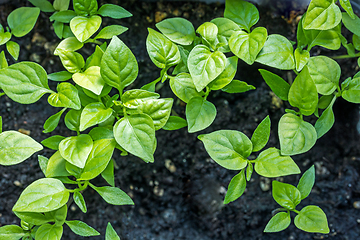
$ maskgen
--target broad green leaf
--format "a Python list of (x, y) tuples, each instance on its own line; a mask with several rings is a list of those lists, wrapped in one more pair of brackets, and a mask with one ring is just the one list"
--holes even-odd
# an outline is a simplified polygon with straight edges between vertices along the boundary
[(107, 224), (107, 225), (105, 237), (105, 240), (120, 240), (120, 238), (110, 223)]
[(251, 151), (255, 152), (259, 151), (263, 148), (264, 148), (268, 141), (270, 136), (270, 128), (271, 122), (269, 116), (267, 116), (257, 127), (254, 132), (251, 138), (251, 141), (253, 145), (253, 150)]
[(183, 18), (179, 18), (175, 17), (177, 18), (172, 18), (166, 19), (156, 24), (156, 26), (160, 31), (163, 34), (172, 41), (178, 44), (185, 45), (190, 45), (194, 40), (196, 36), (194, 27), (193, 26), (191, 22)]
[(68, 9), (69, 7), (70, 0), (54, 0), (53, 5), (55, 10), (60, 11), (58, 12), (63, 11), (64, 11)]
[(123, 33), (128, 30), (128, 29), (129, 28), (118, 25), (110, 25), (105, 27), (98, 33), (94, 39), (110, 39), (114, 36), (117, 36)]
[(58, 93), (53, 93), (48, 97), (48, 101), (51, 106), (56, 107), (62, 107), (71, 108), (77, 110), (81, 109), (81, 104), (77, 89), (71, 84), (66, 82), (65, 82), (58, 84), (57, 89)]
[(251, 180), (251, 178), (254, 168), (253, 169), (253, 164), (249, 161), (248, 160), (248, 164), (246, 168), (246, 180), (249, 181)]
[(80, 123), (81, 110), (75, 110), (71, 109), (65, 116), (64, 121), (67, 128), (73, 131), (79, 131)]
[(87, 212), (87, 209), (85, 201), (81, 193), (77, 191), (73, 194), (74, 203), (75, 202), (76, 204), (84, 214), (85, 213)]
[(16, 37), (22, 37), (29, 33), (33, 28), (35, 24), (40, 13), (40, 9), (36, 7), (21, 7), (16, 9), (9, 14), (7, 18), (7, 22), (11, 30), (11, 33)]
[(326, 109), (332, 101), (334, 97), (334, 95), (327, 95), (325, 96), (321, 96), (318, 103), (318, 108), (321, 109)]
[(60, 54), (59, 50), (71, 51), (75, 51), (80, 49), (83, 47), (84, 43), (81, 42), (74, 37), (70, 37), (61, 41), (54, 51), (54, 55), (58, 55)]
[(247, 63), (247, 64), (252, 65), (255, 61), (259, 53), (263, 47), (267, 39), (267, 32), (266, 28), (260, 27), (254, 29), (250, 34), (244, 31), (238, 31), (234, 33), (231, 37), (229, 41), (229, 45), (232, 52), (238, 57)]
[(181, 73), (175, 76), (176, 77), (171, 78), (169, 83), (172, 90), (175, 95), (180, 99), (186, 103), (188, 103), (192, 98), (197, 97), (202, 97), (203, 94), (199, 93), (196, 89), (190, 74), (188, 73)]
[(43, 128), (44, 128), (43, 132), (46, 133), (52, 132), (58, 125), (62, 114), (63, 114), (66, 109), (67, 108), (63, 108), (62, 110), (55, 114), (49, 117), (45, 122)]
[(255, 170), (259, 175), (270, 178), (302, 173), (298, 167), (295, 163), (290, 156), (281, 156), (280, 150), (274, 148), (270, 148), (260, 153), (255, 163)]
[(84, 16), (96, 14), (98, 9), (98, 5), (97, 0), (73, 0), (73, 7), (75, 11), (78, 15), (82, 15)]
[(124, 88), (132, 83), (136, 78), (138, 74), (138, 66), (137, 61), (135, 57), (128, 47), (118, 38), (114, 36), (111, 41), (104, 54), (101, 60), (101, 75), (105, 82), (109, 85), (116, 88), (121, 92), (122, 92)]
[(310, 205), (305, 207), (300, 211), (300, 213), (295, 217), (294, 222), (295, 226), (300, 229), (307, 232), (314, 232), (326, 234), (330, 232), (328, 225), (327, 219), (325, 213), (317, 206)]
[(193, 97), (186, 106), (186, 117), (188, 125), (188, 131), (189, 133), (193, 133), (204, 129), (211, 125), (214, 120), (215, 120), (216, 116), (217, 113), (216, 108), (212, 103), (200, 97)]
[(193, 48), (189, 55), (188, 62), (188, 68), (190, 72), (192, 78), (197, 91), (199, 92), (204, 89), (207, 85), (222, 73), (226, 66), (226, 61), (227, 63), (226, 57), (223, 53), (219, 51), (211, 52), (209, 48), (204, 45), (198, 45)]
[(69, 193), (61, 181), (56, 179), (50, 178), (42, 178), (30, 184), (21, 194), (19, 198), (14, 206), (12, 210), (18, 212), (47, 212), (58, 209), (66, 204), (69, 198)]
[(265, 81), (272, 91), (281, 99), (285, 101), (289, 100), (288, 99), (288, 97), (290, 86), (286, 81), (279, 76), (273, 73), (263, 69), (259, 69), (259, 71)]
[(188, 73), (189, 71), (187, 66), (187, 62), (189, 54), (189, 51), (187, 50), (183, 47), (179, 45), (178, 44), (178, 48), (180, 53), (181, 59), (180, 63), (176, 65), (172, 73), (174, 75), (176, 75), (180, 73)]
[(54, 31), (54, 32), (59, 39), (63, 39), (64, 31), (64, 27), (65, 27), (64, 23), (63, 23), (56, 21), (52, 24)]
[(308, 62), (307, 65), (311, 78), (314, 82), (316, 86), (318, 93), (325, 95), (329, 95), (333, 93), (339, 85), (339, 81), (341, 73), (341, 70), (339, 64), (331, 58), (324, 56), (318, 56), (314, 57), (311, 57)]
[(316, 109), (318, 101), (318, 94), (316, 86), (309, 71), (306, 66), (301, 72), (295, 79), (293, 83), (290, 88), (288, 98), (289, 102), (293, 107), (297, 107), (303, 115), (309, 116), (309, 115), (313, 114)]
[(230, 19), (236, 23), (240, 26), (240, 28), (247, 30), (247, 32), (250, 32), (250, 28), (258, 22), (259, 18), (259, 13), (256, 7), (252, 4), (246, 1), (240, 0), (226, 0), (225, 10), (224, 13), (224, 17)]
[(104, 87), (105, 83), (104, 79), (102, 77), (100, 71), (101, 73), (100, 67), (96, 66), (91, 66), (83, 72), (82, 73), (76, 72), (72, 77), (75, 83), (84, 88), (88, 90), (89, 90), (97, 95), (100, 95)]
[(146, 45), (147, 51), (153, 63), (158, 67), (163, 69), (164, 68), (170, 67), (179, 63), (181, 59), (179, 50), (176, 44), (175, 44), (165, 37), (165, 36), (150, 28), (148, 28), (148, 32), (149, 32), (148, 36), (146, 40)]
[(92, 149), (93, 145), (93, 141), (89, 135), (85, 134), (82, 134), (77, 136), (71, 137), (69, 137), (61, 141), (59, 145), (59, 149), (61, 156), (65, 159), (70, 163), (80, 168), (84, 168), (87, 159)]
[(107, 108), (100, 102), (94, 102), (96, 103), (91, 103), (89, 104), (82, 110), (80, 120), (80, 131), (83, 131), (90, 127), (105, 121), (112, 115), (113, 111), (111, 108)]
[(339, 24), (342, 18), (340, 8), (335, 4), (334, 0), (312, 0), (309, 5), (305, 19), (303, 24), (305, 29), (327, 30), (333, 28)]
[(22, 162), (27, 159), (36, 152), (38, 152), (44, 148), (38, 143), (30, 137), (19, 132), (15, 131), (6, 131), (1, 133), (0, 134), (0, 164), (8, 166), (9, 165), (14, 165)]
[(66, 138), (64, 137), (59, 135), (55, 135), (50, 137), (46, 139), (45, 138), (42, 142), (41, 140), (41, 144), (48, 148), (52, 149), (53, 150), (58, 150), (59, 143), (64, 139)]
[(224, 204), (227, 204), (238, 199), (244, 192), (246, 188), (246, 183), (245, 172), (243, 169), (240, 173), (233, 177), (229, 184), (227, 192), (224, 200)]
[(280, 212), (278, 213), (272, 217), (266, 226), (264, 230), (264, 232), (278, 232), (283, 230), (287, 228), (290, 224), (291, 223), (290, 212)]
[(312, 148), (316, 142), (317, 138), (317, 134), (315, 129), (310, 123), (306, 122), (299, 117), (291, 113), (287, 113), (280, 118), (278, 132), (279, 136), (281, 152), (282, 155), (294, 155), (306, 152)]
[(8, 67), (8, 63), (6, 58), (5, 56), (5, 52), (3, 51), (1, 51), (0, 56), (0, 69), (2, 69)]
[(104, 170), (104, 171), (101, 172), (101, 175), (103, 178), (110, 186), (115, 187), (114, 170), (114, 160), (110, 160), (108, 164)]
[(87, 58), (86, 60), (85, 67), (87, 69), (91, 67), (92, 66), (96, 66), (100, 67), (101, 65), (101, 60), (104, 53), (104, 51), (98, 46), (96, 46), (94, 53)]
[(139, 106), (138, 110), (139, 110), (152, 118), (155, 130), (159, 130), (160, 129), (165, 125), (168, 120), (171, 113), (171, 111), (173, 103), (173, 99), (171, 98), (162, 98), (160, 99), (152, 99), (145, 101)]
[(229, 93), (241, 93), (246, 92), (250, 90), (254, 90), (255, 88), (254, 86), (250, 85), (249, 85), (245, 82), (237, 80), (233, 80), (227, 85), (221, 89), (223, 91)]
[(315, 181), (315, 169), (314, 165), (308, 169), (302, 176), (299, 181), (297, 188), (300, 191), (301, 195), (301, 199), (305, 199), (310, 193), (314, 185)]
[(358, 35), (354, 34), (352, 39), (354, 47), (356, 50), (360, 51), (360, 37)]
[(50, 218), (54, 219), (55, 225), (58, 226), (62, 226), (65, 222), (67, 215), (67, 205), (65, 205), (60, 208), (50, 212), (46, 212), (45, 215), (46, 216), (53, 216)]
[(251, 154), (252, 150), (252, 144), (249, 138), (244, 134), (240, 132), (231, 130), (220, 130), (209, 134), (199, 135), (198, 138), (202, 141), (204, 145), (206, 150), (212, 159), (216, 162), (221, 166), (230, 170), (239, 170), (245, 168), (247, 165), (247, 157)]
[(20, 47), (18, 43), (11, 41), (7, 41), (6, 44), (6, 48), (7, 50), (14, 59), (16, 62), (18, 59), (20, 51)]
[[(10, 32), (5, 32), (1, 31), (0, 34), (0, 45), (6, 44), (11, 38), (12, 36)], [(0, 27), (2, 27), (1, 25)]]
[(84, 59), (81, 54), (80, 54), (76, 52), (59, 49), (58, 52), (60, 59), (65, 69), (71, 73), (76, 73), (81, 72), (82, 68), (85, 66), (85, 62)]
[(118, 144), (128, 152), (142, 159), (146, 162), (153, 162), (154, 158), (153, 154), (155, 150), (156, 145), (155, 130), (153, 121), (149, 115), (143, 114), (135, 114), (126, 116), (119, 120), (115, 125), (113, 130), (115, 138)]
[(268, 38), (265, 43), (264, 46), (258, 55), (255, 61), (265, 65), (283, 70), (291, 70), (295, 68), (295, 62), (293, 52), (293, 47), (290, 41), (284, 37), (280, 35), (276, 34), (268, 35)]
[(30, 2), (36, 7), (41, 8), (39, 9), (43, 12), (54, 12), (55, 10), (53, 6), (49, 1), (45, 0), (29, 0), (29, 2)]
[(62, 236), (63, 232), (63, 227), (49, 224), (43, 224), (37, 229), (35, 237), (36, 240), (40, 239), (43, 240), (60, 240)]
[(353, 8), (352, 8), (350, 0), (340, 0), (340, 2), (339, 0), (340, 4), (342, 7), (347, 13), (350, 17), (351, 19), (355, 19), (355, 15), (356, 16), (353, 11)]
[(100, 27), (102, 20), (103, 19), (99, 16), (95, 15), (91, 16), (92, 17), (77, 16), (71, 19), (70, 24), (71, 31), (72, 31), (75, 36), (80, 42), (84, 42), (90, 38)]
[(301, 50), (300, 48), (296, 48), (294, 54), (296, 65), (296, 71), (300, 72), (303, 68), (308, 62), (310, 57), (310, 55), (309, 51), (305, 50)]
[(135, 109), (145, 101), (153, 99), (157, 99), (161, 96), (157, 93), (156, 93), (140, 89), (131, 89), (133, 90), (126, 91), (121, 98), (122, 101), (125, 107), (126, 106), (128, 108)]
[(67, 161), (66, 160), (65, 167), (66, 171), (72, 176), (73, 176), (77, 179), (79, 178), (82, 171), (82, 169), (72, 164)]
[(206, 22), (202, 24), (197, 28), (196, 32), (201, 35), (202, 38), (213, 48), (215, 48), (217, 38), (218, 30), (217, 26), (213, 23), (209, 22)]
[(275, 201), (280, 205), (285, 208), (289, 210), (293, 210), (301, 201), (301, 195), (299, 190), (295, 187), (289, 184), (284, 183), (276, 181), (272, 181), (272, 194)]
[(231, 20), (227, 18), (216, 18), (210, 21), (213, 23), (218, 27), (218, 32), (217, 37), (218, 43), (224, 45), (221, 47), (217, 49), (223, 53), (230, 52), (229, 44), (229, 40), (233, 33), (238, 31), (241, 29), (240, 28), (236, 23)]
[(235, 76), (237, 69), (238, 58), (235, 56), (234, 56), (227, 58), (226, 65), (226, 66), (223, 72), (211, 82), (208, 86), (209, 86), (211, 90), (219, 90), (226, 86), (232, 81)]
[(353, 103), (360, 103), (360, 94), (359, 96), (360, 88), (360, 77), (355, 77), (357, 78), (354, 78), (349, 82), (347, 87), (342, 91), (342, 97), (346, 100)]
[(0, 228), (0, 238), (6, 240), (18, 240), (25, 236), (26, 232), (20, 227), (16, 225), (6, 225), (1, 227)]
[(116, 143), (114, 139), (99, 139), (101, 140), (94, 141), (93, 147), (86, 162), (85, 166), (78, 180), (89, 180), (94, 178), (101, 174), (105, 169), (110, 161), (114, 151)]
[(78, 16), (74, 11), (66, 9), (55, 13), (51, 16), (50, 17), (50, 21), (55, 21), (61, 23), (70, 23), (70, 22), (74, 17)]
[[(318, 45), (331, 50), (338, 50), (341, 46), (341, 40), (339, 35), (341, 32), (340, 33), (341, 28), (340, 27), (340, 23), (339, 25), (331, 29), (327, 30), (304, 30), (304, 36), (308, 45), (308, 49), (306, 50), (310, 51), (311, 48)], [(301, 25), (301, 23), (298, 24)]]
[(49, 218), (43, 214), (42, 213), (32, 212), (14, 212), (15, 215), (22, 220), (28, 223), (35, 225), (40, 225), (53, 221), (53, 219)]
[(114, 187), (107, 186), (103, 187), (97, 187), (91, 184), (89, 185), (108, 203), (114, 205), (134, 205), (134, 203), (132, 200), (125, 192), (118, 188)]
[(360, 36), (360, 31), (359, 27), (360, 23), (360, 18), (358, 16), (354, 15), (354, 19), (351, 18), (348, 13), (344, 12), (342, 14), (342, 21), (346, 28), (350, 31), (358, 36)]
[(333, 105), (336, 99), (336, 97), (333, 97), (332, 101), (329, 105), (323, 112), (319, 119), (316, 122), (314, 127), (315, 127), (317, 134), (317, 138), (320, 138), (329, 131), (335, 122), (335, 117), (333, 111)]
[(52, 177), (63, 177), (70, 176), (70, 175), (66, 170), (66, 161), (61, 155), (59, 151), (57, 151), (52, 155), (48, 161), (45, 173), (45, 176), (49, 178)]
[(49, 74), (48, 74), (47, 78), (53, 81), (66, 81), (70, 79), (71, 79), (73, 74), (72, 74), (67, 71), (59, 71), (61, 72), (57, 72)]
[(184, 119), (180, 117), (174, 116), (170, 116), (168, 120), (165, 125), (164, 125), (162, 129), (167, 130), (176, 130), (187, 126), (187, 121)]
[(132, 16), (132, 14), (120, 6), (112, 4), (105, 4), (101, 6), (97, 13), (98, 14), (104, 17), (109, 17), (115, 19), (120, 19), (130, 17)]
[(80, 236), (86, 237), (91, 236), (98, 236), (101, 234), (93, 228), (81, 221), (75, 220), (73, 221), (67, 221), (65, 222), (74, 233)]

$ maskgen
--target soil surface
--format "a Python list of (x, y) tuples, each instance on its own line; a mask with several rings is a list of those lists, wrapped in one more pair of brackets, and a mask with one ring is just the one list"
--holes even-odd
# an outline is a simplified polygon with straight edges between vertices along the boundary
[[(266, 179), (254, 174), (243, 196), (234, 202), (224, 206), (222, 202), (229, 182), (237, 172), (224, 169), (211, 160), (197, 136), (201, 133), (189, 134), (186, 129), (170, 131), (161, 130), (157, 132), (158, 147), (155, 153), (155, 163), (147, 164), (133, 156), (121, 157), (119, 152), (115, 152), (114, 157), (118, 166), (116, 173), (116, 185), (129, 194), (135, 202), (135, 206), (114, 206), (106, 204), (91, 188), (84, 193), (89, 213), (83, 214), (73, 203), (68, 214), (68, 220), (82, 220), (102, 233), (102, 237), (94, 237), (90, 239), (103, 239), (107, 222), (111, 223), (123, 240), (142, 239), (170, 240), (175, 239), (208, 240), (227, 239), (342, 239), (351, 240), (360, 239), (360, 169), (359, 106), (338, 100), (334, 108), (336, 123), (330, 132), (320, 139), (312, 150), (305, 154), (293, 157), (303, 172), (315, 163), (316, 169), (316, 182), (312, 192), (300, 205), (299, 209), (308, 204), (320, 206), (327, 215), (331, 233), (326, 235), (307, 233), (297, 229), (292, 223), (289, 228), (282, 232), (273, 234), (264, 234), (263, 230), (272, 215), (272, 211), (279, 207), (271, 196), (271, 179)], [(166, 17), (182, 16), (193, 22), (195, 27), (206, 21), (222, 16), (225, 5), (188, 2), (144, 2), (132, 0), (110, 1), (106, 2), (119, 4), (132, 13), (134, 17), (117, 21), (105, 19), (103, 24), (122, 24), (130, 29), (119, 37), (131, 48), (139, 63), (139, 77), (131, 87), (137, 88), (157, 78), (160, 72), (148, 57), (145, 46), (148, 27), (155, 28), (155, 23)], [(256, 90), (243, 94), (227, 94), (215, 91), (208, 99), (216, 105), (218, 113), (215, 122), (201, 134), (223, 129), (240, 130), (250, 137), (257, 125), (269, 114), (272, 121), (271, 137), (267, 147), (279, 147), (277, 132), (277, 123), (288, 106), (276, 98), (264, 82), (256, 69), (265, 67), (258, 64), (249, 66), (239, 61), (239, 68), (237, 78), (255, 86)], [(17, 199), (26, 186), (43, 176), (35, 156), (16, 166), (0, 167), (0, 226), (20, 223), (11, 210)], [(45, 97), (35, 104), (21, 105), (6, 97), (0, 97), (0, 114), (3, 118), (3, 130), (27, 130), (34, 139), (41, 141), (51, 135), (42, 133), (44, 120), (58, 111), (48, 105)], [(20, 44), (21, 50), (19, 61), (30, 60), (38, 62), (50, 73), (62, 70), (59, 59), (51, 54), (59, 40), (55, 37), (48, 19), (49, 14), (41, 13), (39, 20), (32, 32), (23, 38), (14, 40)], [(293, 40), (295, 39), (297, 13), (286, 7), (274, 9), (260, 8), (261, 21), (257, 25), (266, 27), (270, 33), (279, 33)], [(14, 8), (31, 5), (25, 1), (15, 1), (0, 5), (0, 23), (6, 26), (6, 17)], [(341, 79), (345, 79), (359, 70), (354, 59), (340, 62), (343, 71)], [(67, 136), (74, 134), (61, 123), (53, 133)], [(72, 233), (68, 227), (64, 227), (63, 239), (85, 239)], [(181, 101), (175, 101), (175, 112), (184, 117), (185, 107)], [(167, 83), (159, 92), (164, 97), (174, 97)], [(276, 179), (296, 185), (300, 175)], [(294, 78), (291, 72), (280, 72), (270, 69), (288, 79)], [(94, 180), (95, 185), (101, 186), (107, 183), (100, 177)], [(52, 150), (44, 150), (38, 154), (50, 157)], [(332, 54), (319, 48), (317, 54)], [(82, 53), (89, 54), (94, 46), (90, 46)], [(51, 88), (56, 89), (56, 83), (50, 83)]]

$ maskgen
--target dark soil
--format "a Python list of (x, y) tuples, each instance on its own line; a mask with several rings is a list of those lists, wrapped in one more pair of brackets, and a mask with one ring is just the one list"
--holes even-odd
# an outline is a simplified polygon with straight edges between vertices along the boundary
[[(351, 240), (360, 239), (360, 168), (359, 107), (340, 100), (335, 105), (336, 122), (332, 130), (319, 140), (314, 148), (308, 153), (293, 157), (303, 172), (315, 163), (317, 173), (315, 186), (309, 197), (302, 202), (300, 208), (309, 204), (320, 206), (327, 215), (331, 232), (325, 235), (307, 233), (297, 229), (293, 224), (283, 232), (272, 234), (264, 234), (263, 230), (272, 215), (272, 211), (278, 207), (271, 194), (271, 181), (255, 174), (248, 184), (245, 194), (238, 200), (225, 206), (222, 203), (228, 183), (237, 172), (224, 169), (211, 160), (196, 134), (190, 134), (184, 129), (170, 132), (161, 130), (157, 133), (158, 145), (155, 155), (155, 163), (147, 164), (133, 156), (121, 157), (119, 152), (115, 152), (114, 157), (118, 166), (116, 173), (116, 185), (129, 194), (135, 202), (135, 206), (114, 206), (106, 204), (94, 191), (88, 190), (84, 193), (89, 213), (83, 214), (73, 203), (68, 214), (68, 220), (82, 220), (104, 234), (107, 222), (111, 222), (123, 240), (142, 239), (186, 239), (197, 240), (234, 239), (344, 239)], [(262, 80), (257, 70), (261, 65), (248, 66), (240, 62), (237, 78), (257, 87), (255, 91), (244, 94), (231, 95), (215, 91), (209, 99), (217, 106), (218, 114), (213, 126), (200, 133), (207, 133), (221, 129), (240, 130), (250, 137), (259, 122), (269, 114), (272, 121), (271, 139), (266, 147), (279, 147), (277, 132), (277, 124), (286, 106), (272, 95), (270, 90)], [(119, 4), (134, 14), (132, 18), (111, 22), (127, 26), (130, 30), (119, 37), (131, 48), (139, 63), (140, 72), (137, 82), (130, 87), (139, 87), (157, 78), (160, 72), (150, 60), (147, 54), (145, 46), (147, 27), (154, 28), (155, 21), (165, 16), (169, 17), (178, 16), (188, 18), (197, 27), (203, 22), (222, 16), (224, 6), (219, 4), (207, 5), (203, 3), (187, 2), (144, 2), (132, 0), (110, 1)], [(11, 210), (18, 197), (25, 187), (43, 176), (37, 163), (37, 156), (15, 166), (0, 167), (0, 226), (20, 223)], [(30, 131), (30, 135), (39, 142), (51, 135), (42, 133), (44, 120), (57, 111), (48, 105), (45, 97), (35, 104), (21, 105), (5, 97), (0, 97), (0, 114), (3, 118), (3, 130), (25, 129)], [(51, 54), (51, 49), (58, 42), (47, 19), (49, 14), (42, 14), (34, 30), (24, 38), (14, 40), (21, 45), (20, 61), (31, 59), (42, 64), (49, 74), (62, 69), (59, 59)], [(269, 33), (278, 33), (294, 40), (296, 25), (289, 8), (278, 11), (260, 8), (261, 20), (258, 25), (268, 28)], [(13, 1), (0, 6), (0, 23), (6, 25), (6, 15), (18, 6), (31, 6), (24, 1)], [(355, 61), (341, 61), (343, 74), (342, 80), (358, 71)], [(65, 226), (63, 239), (84, 239), (71, 232), (69, 228)], [(68, 136), (72, 134), (62, 123), (53, 133)], [(175, 109), (182, 117), (186, 107), (179, 101), (175, 101)], [(278, 179), (296, 185), (300, 176), (291, 176)], [(161, 97), (174, 97), (166, 84), (160, 91)], [(280, 72), (270, 69), (287, 78), (295, 77), (289, 72)], [(98, 177), (93, 183), (99, 186), (105, 185), (105, 181)], [(49, 149), (39, 153), (49, 157), (53, 153)], [(320, 48), (318, 53), (331, 54)], [(105, 239), (103, 235), (90, 239)], [(111, 23), (108, 18), (103, 24)], [(55, 88), (57, 84), (51, 83), (51, 87)]]

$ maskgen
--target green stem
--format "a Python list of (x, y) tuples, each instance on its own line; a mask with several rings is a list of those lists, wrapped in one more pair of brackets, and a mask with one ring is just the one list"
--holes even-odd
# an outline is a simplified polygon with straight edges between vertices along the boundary
[(292, 210), (292, 211), (298, 214), (301, 212), (295, 209)]
[(0, 92), (0, 97), (5, 95), (5, 93), (3, 91), (1, 94)]
[(347, 55), (333, 56), (330, 58), (335, 59), (344, 59), (353, 58), (360, 57), (360, 52), (356, 54), (351, 56), (352, 55)]
[(206, 100), (211, 91), (211, 90), (207, 85), (205, 94), (204, 97), (205, 101)]

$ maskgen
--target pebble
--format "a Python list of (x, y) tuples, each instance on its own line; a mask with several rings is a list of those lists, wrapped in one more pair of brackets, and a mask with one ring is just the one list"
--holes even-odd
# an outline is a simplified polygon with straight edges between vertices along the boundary
[(270, 179), (261, 177), (260, 180), (260, 186), (261, 190), (265, 192), (265, 191), (269, 191), (270, 189), (271, 184)]
[(168, 159), (166, 160), (165, 161), (165, 166), (171, 173), (175, 173), (176, 172), (176, 168), (173, 162), (169, 159)]
[(13, 183), (15, 186), (20, 187), (22, 186), (21, 182), (17, 180), (16, 179)]
[(356, 201), (353, 203), (353, 207), (356, 209), (360, 209), (360, 201)]
[(17, 129), (19, 130), (17, 131), (21, 133), (29, 136), (31, 132), (30, 130), (25, 130), (27, 129), (19, 128), (21, 129)]
[(164, 189), (160, 188), (159, 186), (155, 186), (153, 190), (154, 194), (159, 197), (162, 197), (164, 194)]
[(76, 211), (76, 208), (73, 204), (70, 209), (72, 210), (70, 211)]

